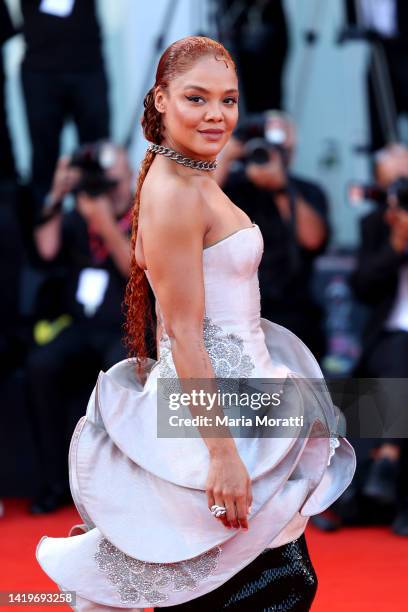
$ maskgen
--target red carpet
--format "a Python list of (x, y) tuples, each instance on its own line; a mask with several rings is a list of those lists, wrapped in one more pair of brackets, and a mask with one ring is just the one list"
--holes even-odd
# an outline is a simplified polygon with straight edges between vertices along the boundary
[[(322, 534), (312, 527), (307, 530), (308, 545), (319, 579), (319, 588), (312, 610), (316, 612), (406, 612), (408, 606), (405, 582), (408, 575), (408, 538), (395, 537), (387, 528), (358, 528), (348, 529), (332, 534)], [(27, 500), (5, 500), (5, 517), (0, 518), (0, 546), (1, 554), (0, 591), (57, 591), (55, 584), (47, 578), (35, 560), (35, 547), (42, 535), (55, 536), (66, 536), (70, 527), (80, 521), (74, 507), (62, 509), (53, 514), (36, 517), (27, 514)], [(1, 610), (19, 610), (34, 611), (36, 606), (1, 607)], [(69, 610), (68, 606), (58, 606), (58, 610)], [(38, 607), (38, 611), (44, 611), (52, 607)]]

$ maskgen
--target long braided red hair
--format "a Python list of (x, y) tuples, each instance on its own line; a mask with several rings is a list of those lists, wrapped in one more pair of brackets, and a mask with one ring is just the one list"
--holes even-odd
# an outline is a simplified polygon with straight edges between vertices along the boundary
[[(128, 356), (136, 358), (136, 366), (140, 374), (149, 353), (146, 338), (146, 332), (150, 331), (155, 338), (154, 320), (149, 297), (149, 285), (143, 269), (138, 266), (135, 256), (135, 251), (140, 203), (140, 194), (143, 183), (156, 154), (147, 150), (141, 165), (137, 180), (136, 190), (132, 212), (131, 257), (130, 274), (125, 293), (124, 302), (126, 316), (125, 325), (125, 344), (128, 350)], [(153, 143), (161, 144), (163, 137), (163, 130), (161, 114), (155, 107), (155, 93), (157, 87), (167, 89), (172, 79), (191, 68), (195, 61), (209, 55), (213, 55), (218, 59), (224, 59), (236, 69), (235, 64), (229, 53), (222, 44), (212, 39), (202, 36), (188, 36), (173, 43), (163, 52), (157, 68), (155, 83), (144, 98), (144, 111), (141, 122), (145, 139)]]

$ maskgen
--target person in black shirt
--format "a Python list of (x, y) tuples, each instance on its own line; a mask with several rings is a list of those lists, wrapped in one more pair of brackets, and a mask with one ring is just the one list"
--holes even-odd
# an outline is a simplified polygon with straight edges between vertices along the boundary
[(54, 170), (59, 154), (60, 136), (65, 120), (72, 117), (77, 128), (80, 142), (92, 142), (109, 137), (109, 123), (108, 88), (102, 53), (100, 27), (96, 16), (95, 0), (70, 0), (65, 11), (58, 11), (55, 3), (36, 0), (21, 0), (23, 20), (22, 30), (26, 44), (26, 49), (21, 71), (26, 110), (32, 146), (32, 193), (36, 214), (39, 215), (46, 195), (50, 188)]
[[(311, 277), (314, 259), (325, 249), (329, 234), (328, 207), (325, 195), (319, 186), (285, 171), (283, 159), (276, 150), (271, 150), (268, 163), (262, 164), (255, 163), (243, 164), (237, 163), (238, 159), (245, 157), (245, 144), (235, 137), (226, 146), (216, 172), (216, 179), (230, 199), (245, 211), (260, 228), (264, 238), (264, 251), (259, 270), (262, 315), (290, 329), (307, 344), (318, 359), (324, 356), (325, 348), (325, 339), (322, 327), (322, 312), (311, 294)], [(290, 119), (284, 113), (274, 113), (270, 126), (266, 118), (265, 130), (280, 130), (285, 136), (285, 148), (289, 161), (293, 154), (295, 143), (295, 128)], [(288, 191), (289, 186), (294, 195), (296, 223), (292, 222)]]
[[(378, 206), (361, 219), (361, 243), (358, 250), (356, 267), (350, 278), (350, 284), (356, 297), (371, 310), (363, 335), (363, 349), (353, 375), (362, 378), (403, 379), (408, 378), (408, 330), (406, 313), (408, 309), (407, 292), (408, 250), (408, 213), (404, 205), (399, 202), (391, 190), (383, 206)], [(372, 440), (372, 453), (373, 459), (362, 492), (372, 502), (390, 507), (397, 506), (391, 528), (396, 535), (408, 536), (408, 438), (382, 438)], [(393, 144), (376, 153), (375, 172), (377, 184), (386, 191), (402, 178), (408, 179), (408, 148), (402, 144)], [(397, 417), (388, 399), (384, 405), (384, 428)]]
[[(124, 322), (122, 304), (130, 266), (131, 196), (131, 172), (124, 150), (114, 147), (113, 165), (105, 173), (108, 178), (118, 182), (108, 193), (94, 197), (82, 192), (77, 193), (75, 210), (68, 213), (58, 212), (35, 230), (35, 240), (38, 252), (43, 262), (66, 267), (66, 276), (64, 286), (64, 314), (70, 315), (72, 322), (48, 343), (34, 348), (28, 357), (27, 368), (30, 390), (30, 401), (41, 463), (43, 481), (40, 485), (38, 497), (32, 502), (31, 513), (49, 512), (70, 499), (66, 460), (69, 440), (79, 415), (65, 414), (64, 405), (65, 397), (78, 376), (78, 367), (86, 361), (94, 367), (89, 376), (90, 388), (100, 368), (107, 369), (127, 356), (122, 341), (122, 326)], [(78, 170), (70, 166), (70, 158), (60, 158), (54, 178), (52, 189), (47, 199), (51, 210), (58, 210), (56, 206), (78, 181)]]

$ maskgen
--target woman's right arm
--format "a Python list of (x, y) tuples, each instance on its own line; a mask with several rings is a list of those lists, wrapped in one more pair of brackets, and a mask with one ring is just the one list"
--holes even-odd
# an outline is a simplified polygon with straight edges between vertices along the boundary
[[(159, 189), (157, 195), (151, 194), (148, 209), (144, 209), (143, 252), (162, 313), (164, 325), (170, 340), (173, 359), (178, 377), (182, 379), (204, 379), (205, 385), (215, 393), (217, 389), (215, 382), (215, 374), (203, 339), (203, 321), (205, 310), (203, 267), (203, 238), (207, 228), (204, 210), (205, 204), (196, 185), (176, 176), (166, 186), (166, 197)], [(252, 503), (250, 478), (236, 448), (235, 442), (229, 431), (224, 437), (202, 437), (210, 453), (210, 466), (206, 488), (209, 508), (213, 503), (227, 507), (227, 515), (221, 519), (226, 526), (247, 528), (248, 509)]]

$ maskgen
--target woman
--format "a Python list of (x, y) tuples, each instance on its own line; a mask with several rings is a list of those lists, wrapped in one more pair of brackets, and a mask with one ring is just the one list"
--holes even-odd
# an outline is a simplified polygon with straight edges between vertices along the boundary
[[(233, 61), (223, 45), (205, 37), (187, 37), (172, 44), (161, 56), (154, 86), (146, 96), (142, 122), (145, 137), (151, 142), (140, 171), (135, 199), (131, 274), (125, 299), (127, 307), (127, 337), (135, 359), (118, 363), (106, 373), (101, 373), (84, 417), (79, 421), (70, 446), (70, 474), (72, 495), (85, 524), (72, 528), (69, 538), (42, 538), (37, 547), (37, 560), (63, 591), (77, 591), (77, 609), (82, 612), (153, 607), (180, 610), (308, 610), (316, 592), (316, 579), (303, 535), (308, 518), (329, 506), (351, 482), (355, 467), (354, 452), (346, 440), (327, 437), (337, 426), (338, 414), (329, 400), (317, 396), (309, 387), (289, 389), (289, 411), (307, 418), (308, 426), (291, 437), (268, 437), (257, 430), (253, 436), (233, 436), (227, 426), (220, 426), (222, 436), (207, 435), (201, 426), (198, 435), (161, 433), (166, 412), (158, 412), (162, 390), (175, 390), (178, 377), (185, 385), (197, 378), (205, 391), (216, 391), (216, 378), (225, 381), (267, 379), (296, 380), (323, 377), (310, 351), (291, 332), (260, 317), (260, 300), (257, 270), (264, 246), (259, 228), (221, 192), (211, 175), (217, 157), (237, 123), (238, 82)], [(152, 323), (146, 277), (155, 295), (158, 320), (158, 361), (147, 358), (146, 327)], [(159, 394), (158, 378), (164, 383)]]

